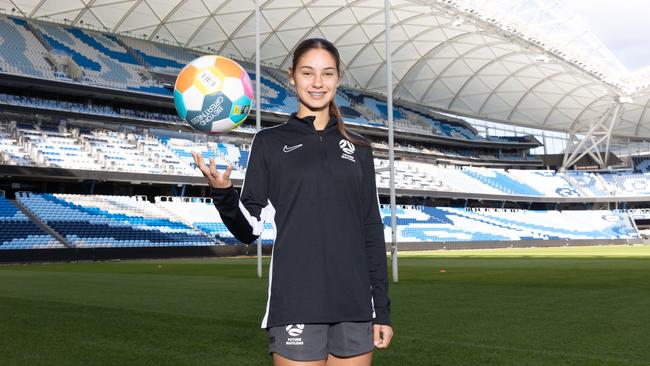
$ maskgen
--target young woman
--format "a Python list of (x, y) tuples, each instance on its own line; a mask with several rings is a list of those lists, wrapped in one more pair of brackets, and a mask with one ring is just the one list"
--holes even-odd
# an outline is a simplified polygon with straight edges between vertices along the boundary
[(339, 52), (328, 40), (315, 38), (303, 41), (295, 49), (288, 78), (299, 99), (299, 111), (291, 115), (286, 123), (258, 131), (253, 138), (245, 177), (240, 196), (229, 180), (232, 168), (229, 163), (223, 173), (217, 171), (213, 158), (206, 167), (201, 154), (193, 153), (196, 163), (208, 180), (212, 197), (224, 223), (238, 240), (251, 244), (262, 233), (264, 221), (274, 221), (277, 230), (271, 258), (267, 304), (261, 327), (269, 332), (269, 351), (276, 366), (295, 365), (342, 365), (359, 366), (370, 365), (374, 347), (386, 349), (393, 335), (390, 318), (385, 241), (379, 209), (372, 152), (369, 142), (360, 135), (347, 131), (334, 100), (341, 76)]

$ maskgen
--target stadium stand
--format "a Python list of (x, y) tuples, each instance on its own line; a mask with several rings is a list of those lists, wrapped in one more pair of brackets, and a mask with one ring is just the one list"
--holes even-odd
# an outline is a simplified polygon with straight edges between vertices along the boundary
[(639, 173), (650, 173), (650, 156), (645, 155), (642, 155), (638, 156), (633, 156), (631, 157), (633, 162), (634, 168), (634, 172)]
[[(157, 206), (166, 211), (172, 213), (181, 219), (190, 226), (198, 228), (212, 237), (216, 237), (221, 241), (228, 244), (238, 244), (239, 242), (230, 232), (226, 227), (214, 205), (211, 198), (195, 197), (170, 197), (156, 197), (155, 200)], [(264, 231), (262, 235), (262, 244), (272, 244), (275, 236), (274, 227), (272, 223), (266, 222), (264, 225)]]
[(2, 72), (25, 75), (43, 78), (53, 78), (56, 76), (51, 67), (46, 61), (47, 50), (38, 41), (34, 36), (26, 27), (27, 22), (21, 19), (10, 17), (0, 16), (0, 71)]
[(136, 58), (117, 42), (115, 37), (107, 37), (100, 33), (69, 27), (60, 26), (44, 22), (32, 22), (37, 31), (53, 51), (69, 57), (76, 65), (83, 70), (82, 80), (87, 83), (114, 88), (121, 88), (161, 94), (169, 94), (168, 90), (159, 85), (152, 78), (147, 77), (145, 68), (140, 64)]
[[(198, 134), (175, 132), (181, 121), (172, 111), (170, 84), (184, 65), (204, 53), (145, 40), (40, 21), (0, 15), (0, 73), (25, 76), (34, 83), (47, 79), (93, 85), (122, 97), (150, 98), (157, 93), (157, 103), (130, 104), (111, 97), (51, 95), (47, 92), (5, 88), (0, 94), (0, 104), (34, 111), (33, 115), (57, 111), (56, 116), (72, 116), (73, 121), (62, 118), (0, 123), (0, 164), (5, 165), (177, 176), (202, 177), (190, 154), (198, 150), (205, 159), (216, 158), (218, 169), (225, 169), (224, 159), (233, 163), (232, 179), (244, 179), (250, 146), (240, 134), (233, 139), (207, 138)], [(566, 198), (573, 197), (625, 197), (650, 195), (649, 159), (634, 159), (636, 172), (600, 172), (502, 169), (509, 166), (525, 167), (541, 161), (526, 150), (541, 143), (531, 136), (491, 136), (480, 133), (466, 121), (405, 101), (395, 100), (393, 112), (395, 130), (402, 132), (396, 148), (401, 154), (395, 165), (397, 188), (426, 192), (454, 192), (484, 195)], [(15, 202), (0, 198), (0, 249), (61, 248), (212, 246), (239, 243), (224, 225), (210, 198), (157, 196), (154, 203), (141, 196), (81, 195), (17, 192)], [(444, 242), (526, 240), (629, 239), (639, 236), (626, 211), (543, 211), (516, 209), (473, 209), (403, 205), (398, 208), (398, 242)], [(389, 108), (383, 96), (341, 85), (335, 99), (346, 121), (362, 130), (386, 131)], [(280, 117), (298, 110), (298, 101), (287, 86), (287, 72), (263, 64), (261, 70), (261, 109)], [(267, 221), (262, 237), (263, 244), (272, 244), (275, 227)], [(133, 120), (134, 125), (112, 126), (99, 116)], [(386, 237), (390, 238), (389, 206), (381, 205)], [(389, 171), (377, 173), (377, 187), (389, 188)], [(239, 61), (255, 82), (255, 66), (248, 61)], [(375, 157), (376, 169), (389, 166), (387, 160)], [(387, 144), (374, 142), (375, 151), (387, 149)], [(253, 134), (256, 130), (242, 126), (237, 130)], [(488, 168), (467, 165), (480, 165), (502, 160)], [(169, 97), (168, 107), (162, 101), (160, 96)]]
[(503, 193), (510, 195), (541, 196), (542, 194), (528, 185), (520, 181), (502, 170), (498, 169), (479, 168), (471, 167), (464, 167), (463, 172), (470, 177), (478, 180), (484, 184), (496, 189)]
[(216, 165), (218, 169), (225, 169), (224, 159), (232, 163), (233, 169), (231, 177), (234, 179), (243, 179), (244, 174), (243, 171), (246, 166), (248, 157), (249, 147), (239, 147), (232, 144), (217, 143), (213, 142), (199, 143), (183, 138), (161, 136), (159, 140), (183, 162), (192, 168), (191, 175), (198, 176), (202, 176), (192, 157), (191, 152), (194, 151), (200, 152), (203, 157), (207, 162), (209, 158), (214, 158), (217, 163)]
[(68, 132), (60, 132), (53, 128), (44, 128), (36, 130), (19, 127), (17, 129), (17, 141), (25, 150), (33, 161), (38, 165), (73, 169), (98, 170), (103, 168), (98, 159), (90, 155), (89, 151), (85, 150), (82, 144)]
[[(74, 247), (142, 247), (165, 246), (200, 246), (238, 243), (223, 223), (210, 198), (192, 197), (156, 197), (155, 204), (149, 202), (143, 197), (54, 194), (39, 194), (20, 192), (17, 196), (17, 202), (40, 220), (62, 236)], [(397, 211), (397, 240), (402, 243), (421, 242), (456, 242), (524, 240), (631, 239), (638, 237), (638, 232), (624, 211), (597, 210), (587, 211), (570, 211), (437, 207), (399, 205)], [(42, 231), (6, 199), (0, 198), (0, 224), (7, 226), (0, 248), (60, 248), (64, 246)], [(388, 205), (381, 205), (380, 210), (384, 224), (386, 238), (390, 238), (390, 209)], [(264, 244), (271, 244), (275, 234), (273, 222), (265, 222), (262, 238)], [(11, 223), (17, 225), (9, 231)], [(23, 240), (27, 232), (32, 234)]]
[[(246, 144), (237, 144), (214, 141), (203, 142), (199, 135), (186, 134), (182, 137), (166, 135), (162, 130), (155, 134), (126, 130), (119, 131), (75, 126), (65, 127), (43, 125), (5, 124), (0, 129), (0, 161), (8, 165), (38, 166), (59, 168), (188, 176), (202, 176), (191, 156), (192, 151), (200, 151), (205, 159), (216, 158), (218, 169), (226, 169), (225, 160), (233, 165), (232, 179), (244, 179), (250, 146)], [(502, 195), (545, 197), (580, 197), (643, 196), (650, 193), (650, 178), (649, 174), (615, 173), (594, 173), (579, 171), (560, 173), (548, 170), (532, 170), (484, 168), (428, 163), (397, 159), (396, 164), (396, 187), (404, 189)], [(377, 187), (389, 187), (389, 171), (380, 171), (377, 175)], [(376, 169), (388, 166), (388, 160), (375, 158)], [(412, 146), (399, 147), (404, 151), (425, 152)]]
[(583, 196), (598, 197), (605, 197), (614, 195), (616, 193), (610, 191), (606, 183), (598, 173), (577, 171), (569, 171), (564, 174), (566, 180), (575, 186), (578, 191), (582, 193)]
[(4, 93), (0, 93), (0, 103), (40, 108), (53, 110), (64, 111), (88, 114), (89, 116), (98, 115), (133, 119), (150, 120), (175, 123), (180, 125), (181, 121), (176, 114), (170, 114), (118, 107), (93, 103), (83, 103), (39, 97), (29, 97)]
[(12, 132), (0, 130), (0, 161), (8, 165), (38, 166), (90, 170), (193, 176), (202, 176), (191, 156), (191, 151), (200, 151), (206, 159), (213, 157), (218, 159), (220, 169), (225, 169), (222, 158), (232, 162), (234, 169), (232, 178), (242, 179), (248, 156), (248, 147), (240, 147), (230, 144), (208, 142), (200, 144), (186, 139), (149, 135), (145, 136), (131, 131), (123, 132), (119, 131), (72, 127), (74, 128), (17, 125), (12, 128), (3, 124), (4, 129)]
[(127, 49), (131, 49), (137, 58), (152, 71), (175, 76), (184, 66), (192, 60), (200, 56), (200, 55), (187, 49), (156, 43), (146, 41), (130, 37), (118, 37), (114, 35), (106, 35), (116, 42), (121, 42)]
[[(123, 133), (112, 131), (93, 131), (80, 134), (79, 141), (90, 151), (90, 155), (97, 158), (98, 162), (102, 163), (105, 168), (110, 170), (117, 171), (156, 174), (185, 173), (181, 167), (186, 168), (186, 164), (182, 164), (177, 157), (173, 157), (171, 153), (163, 151), (164, 147), (156, 139), (151, 139), (145, 140), (142, 136), (131, 133)], [(150, 158), (150, 154), (145, 154), (144, 143), (150, 149), (146, 152), (157, 151), (165, 156), (158, 159), (159, 163)], [(175, 169), (170, 167), (175, 165)]]
[[(564, 240), (587, 239), (630, 239), (638, 237), (636, 230), (624, 213), (611, 211), (544, 211), (509, 209), (470, 209), (447, 207), (401, 206), (397, 211), (398, 217), (397, 242), (435, 242), (525, 240)], [(390, 206), (382, 205), (380, 209), (385, 226), (385, 237), (390, 239)]]
[(612, 195), (619, 196), (646, 196), (650, 195), (650, 174), (646, 173), (626, 173), (611, 172), (599, 174), (606, 184), (609, 192), (613, 192)]
[(185, 224), (180, 220), (142, 197), (56, 194), (36, 194), (28, 192), (19, 192), (16, 197), (19, 204), (66, 239), (70, 245), (77, 247), (149, 247), (172, 246), (208, 246), (218, 244), (202, 231)]
[(41, 249), (64, 248), (64, 245), (59, 242), (53, 237), (42, 230), (22, 212), (15, 207), (13, 203), (4, 197), (4, 192), (0, 190), (0, 250), (21, 249)]
[[(0, 47), (0, 57), (8, 61), (2, 64), (13, 69), (4, 71), (25, 75), (78, 81), (104, 87), (171, 96), (171, 91), (163, 87), (163, 80), (158, 80), (153, 74), (160, 73), (174, 78), (185, 64), (204, 54), (195, 51), (158, 43), (39, 21), (32, 21), (0, 15), (0, 38), (19, 40), (13, 43), (4, 42)], [(530, 137), (483, 137), (461, 123), (453, 123), (433, 116), (420, 109), (396, 101), (394, 105), (394, 127), (399, 130), (471, 141), (488, 141), (506, 143), (532, 143)], [(336, 99), (346, 121), (361, 125), (387, 127), (387, 104), (374, 95), (347, 87), (340, 87)], [(297, 110), (297, 99), (292, 95), (288, 94), (286, 72), (263, 65), (261, 79), (261, 108), (266, 111), (287, 114)], [(166, 121), (181, 122), (175, 115), (152, 114), (148, 115), (136, 110), (114, 110), (110, 108), (50, 100), (22, 99), (10, 99), (13, 103), (114, 115), (124, 115), (139, 118), (160, 119)], [(246, 69), (255, 84), (254, 64), (239, 60), (240, 64)]]
[(27, 153), (9, 133), (3, 131), (3, 127), (0, 127), (0, 164), (10, 165), (31, 166), (35, 165), (34, 161), (29, 156)]
[(546, 170), (525, 170), (509, 169), (508, 174), (531, 187), (542, 195), (548, 197), (577, 197), (581, 196), (577, 189), (570, 184), (565, 178), (554, 171)]

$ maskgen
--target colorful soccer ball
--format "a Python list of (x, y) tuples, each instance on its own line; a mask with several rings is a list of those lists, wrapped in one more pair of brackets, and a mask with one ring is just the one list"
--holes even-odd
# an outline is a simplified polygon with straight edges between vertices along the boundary
[(251, 80), (247, 72), (237, 63), (229, 58), (211, 55), (197, 58), (184, 67), (180, 72), (176, 80), (174, 92), (174, 100), (176, 109), (180, 117), (196, 130), (208, 133), (217, 133), (224, 132), (234, 129), (242, 123), (249, 113), (253, 96), (253, 89)]

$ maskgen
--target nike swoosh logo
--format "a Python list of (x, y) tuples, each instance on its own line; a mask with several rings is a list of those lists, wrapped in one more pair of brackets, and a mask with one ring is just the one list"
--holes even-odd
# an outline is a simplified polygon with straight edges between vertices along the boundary
[(286, 154), (286, 152), (290, 152), (294, 150), (303, 146), (303, 144), (300, 144), (296, 145), (289, 147), (286, 145), (284, 146), (283, 150)]

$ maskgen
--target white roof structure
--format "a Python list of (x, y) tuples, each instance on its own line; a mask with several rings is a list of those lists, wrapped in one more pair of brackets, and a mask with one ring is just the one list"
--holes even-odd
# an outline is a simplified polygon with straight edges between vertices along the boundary
[[(604, 45), (556, 0), (391, 0), (392, 82), (394, 97), (417, 102), (435, 109), (478, 118), (543, 129), (579, 132), (592, 123), (610, 117), (614, 122), (611, 135), (626, 137), (650, 137), (650, 72), (631, 75)], [(251, 61), (255, 61), (255, 1), (247, 0), (0, 0), (4, 12), (35, 19), (46, 20), (196, 48)], [(384, 22), (384, 0), (261, 0), (261, 60), (286, 70), (290, 64), (292, 48), (304, 38), (322, 37), (334, 42), (340, 50), (345, 74), (344, 82), (373, 92), (386, 93)]]

